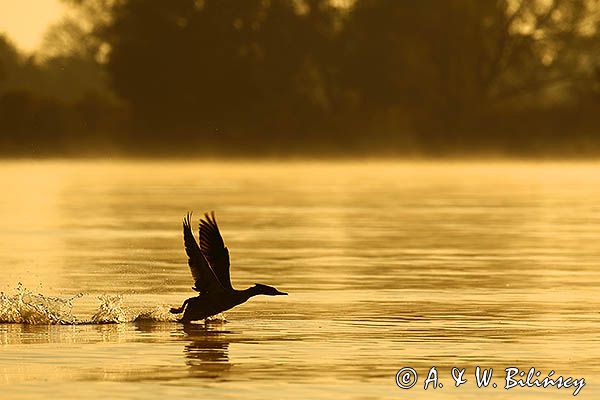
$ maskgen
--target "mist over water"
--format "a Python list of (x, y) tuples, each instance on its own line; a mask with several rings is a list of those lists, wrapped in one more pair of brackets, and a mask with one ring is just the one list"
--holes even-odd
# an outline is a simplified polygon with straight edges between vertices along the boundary
[[(598, 331), (600, 271), (600, 164), (590, 163), (451, 163), (358, 161), (354, 162), (186, 162), (16, 161), (0, 163), (0, 184), (5, 193), (0, 199), (0, 391), (7, 396), (27, 398), (68, 398), (74, 396), (124, 398), (138, 397), (143, 386), (145, 398), (187, 398), (194, 396), (269, 398), (285, 389), (286, 398), (479, 398), (569, 398), (573, 391), (552, 389), (523, 390), (479, 389), (473, 384), (453, 389), (448, 370), (455, 365), (472, 371), (477, 365), (500, 371), (512, 365), (587, 379), (579, 398), (598, 398), (600, 372)], [(258, 297), (226, 313), (226, 322), (185, 327), (175, 322), (167, 309), (195, 295), (182, 244), (181, 219), (191, 209), (197, 219), (203, 211), (214, 210), (232, 259), (232, 284), (240, 290), (257, 282), (276, 286), (290, 295), (274, 298)], [(422, 391), (422, 382), (407, 393), (394, 385), (395, 372), (408, 365), (422, 373), (435, 364), (446, 379), (444, 390)]]

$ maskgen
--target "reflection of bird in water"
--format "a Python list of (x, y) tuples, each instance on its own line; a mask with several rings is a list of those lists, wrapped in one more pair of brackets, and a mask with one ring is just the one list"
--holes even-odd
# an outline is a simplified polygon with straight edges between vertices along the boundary
[(186, 364), (189, 365), (192, 375), (198, 377), (217, 378), (230, 369), (229, 356), (228, 357), (229, 343), (223, 334), (229, 332), (214, 330), (207, 326), (191, 324), (185, 324), (183, 330), (187, 335), (185, 339), (190, 341), (185, 346), (184, 350), (186, 358)]
[[(215, 379), (224, 375), (231, 369), (228, 355), (230, 342), (229, 337), (230, 331), (222, 330), (222, 325), (208, 324), (192, 324), (174, 325), (170, 322), (138, 321), (134, 323), (134, 329), (144, 334), (144, 342), (148, 342), (164, 344), (174, 339), (178, 342), (183, 341), (184, 345), (185, 364), (189, 367), (190, 376), (199, 377)], [(172, 380), (172, 371), (162, 368), (156, 375), (165, 374)], [(113, 324), (117, 327), (126, 325)]]
[(210, 216), (205, 213), (205, 219), (201, 219), (199, 232), (200, 246), (198, 246), (191, 229), (189, 212), (183, 221), (183, 228), (185, 249), (188, 256), (188, 261), (195, 283), (193, 289), (199, 292), (199, 296), (187, 299), (180, 308), (171, 308), (171, 313), (178, 314), (184, 312), (180, 322), (187, 322), (204, 319), (232, 308), (245, 302), (250, 298), (257, 295), (287, 295), (268, 285), (257, 284), (245, 290), (237, 290), (232, 287), (230, 279), (230, 263), (228, 250), (225, 246), (215, 219), (213, 211)]

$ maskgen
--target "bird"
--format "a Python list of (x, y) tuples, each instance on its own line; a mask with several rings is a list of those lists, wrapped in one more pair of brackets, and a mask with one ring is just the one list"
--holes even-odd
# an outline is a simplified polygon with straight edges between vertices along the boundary
[(214, 211), (204, 214), (204, 219), (200, 219), (199, 226), (199, 238), (200, 246), (196, 241), (191, 226), (191, 212), (187, 213), (183, 220), (183, 234), (185, 251), (188, 258), (188, 262), (194, 282), (193, 290), (199, 292), (198, 296), (185, 300), (181, 307), (169, 309), (172, 314), (184, 314), (178, 321), (185, 323), (206, 319), (244, 303), (254, 296), (259, 295), (279, 296), (277, 295), (288, 295), (271, 286), (258, 283), (244, 290), (237, 290), (232, 287), (230, 276), (230, 263), (229, 250), (225, 245), (217, 224)]

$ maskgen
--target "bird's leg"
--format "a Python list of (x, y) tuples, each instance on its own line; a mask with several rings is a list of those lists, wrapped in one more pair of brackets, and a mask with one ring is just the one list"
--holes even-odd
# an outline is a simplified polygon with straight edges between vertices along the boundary
[(178, 314), (183, 313), (189, 301), (189, 298), (187, 301), (186, 299), (180, 308), (172, 308), (170, 309), (170, 313), (174, 314)]

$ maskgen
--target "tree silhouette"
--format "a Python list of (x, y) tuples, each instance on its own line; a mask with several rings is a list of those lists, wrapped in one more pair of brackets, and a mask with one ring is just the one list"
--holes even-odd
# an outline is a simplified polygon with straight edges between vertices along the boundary
[[(320, 153), (331, 154), (459, 154), (481, 152), (525, 154), (572, 151), (574, 155), (595, 151), (591, 144), (600, 142), (600, 126), (595, 117), (598, 106), (598, 27), (600, 8), (591, 0), (420, 0), (357, 0), (344, 3), (316, 0), (64, 0), (80, 14), (78, 18), (66, 19), (50, 30), (44, 48), (33, 58), (22, 57), (6, 40), (0, 40), (0, 96), (5, 96), (5, 114), (26, 116), (48, 102), (53, 104), (54, 112), (39, 113), (39, 141), (58, 151), (67, 147), (84, 147), (92, 139), (133, 152), (208, 154)], [(25, 147), (20, 119), (13, 128), (0, 122), (5, 142)]]

